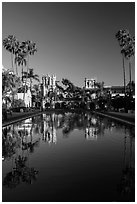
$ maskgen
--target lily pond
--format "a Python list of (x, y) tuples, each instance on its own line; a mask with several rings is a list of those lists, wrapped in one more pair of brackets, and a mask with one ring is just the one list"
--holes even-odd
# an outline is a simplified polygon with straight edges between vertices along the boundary
[(62, 202), (87, 202), (130, 202), (135, 201), (135, 128), (117, 122), (110, 119), (87, 112), (71, 112), (57, 113), (44, 113), (17, 123), (7, 126), (2, 129), (2, 187), (2, 202)]

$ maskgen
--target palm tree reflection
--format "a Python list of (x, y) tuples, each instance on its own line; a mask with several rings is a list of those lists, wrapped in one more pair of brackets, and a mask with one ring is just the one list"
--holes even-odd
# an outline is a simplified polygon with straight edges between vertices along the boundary
[(4, 179), (3, 184), (6, 187), (10, 188), (14, 188), (22, 182), (24, 182), (28, 184), (32, 184), (36, 179), (38, 174), (38, 171), (33, 168), (27, 166), (26, 163), (28, 158), (26, 157), (21, 157), (19, 154), (18, 158), (15, 159), (15, 166), (11, 172), (7, 173), (7, 174)]
[(10, 126), (8, 126), (4, 128), (3, 127), (2, 134), (2, 155), (5, 160), (6, 158), (9, 159), (15, 154), (17, 149), (20, 148), (21, 143), (21, 139), (19, 135), (16, 130), (14, 125)]
[[(119, 183), (118, 187), (118, 191), (121, 195), (132, 196), (135, 200), (135, 160), (134, 156), (135, 154), (134, 150), (135, 150), (134, 144), (135, 129), (133, 128), (131, 128), (127, 131), (125, 128), (124, 146), (124, 151), (123, 164), (123, 169), (121, 179), (120, 185)], [(127, 141), (128, 139), (129, 141), (129, 142)]]
[[(126, 126), (118, 124), (109, 119), (98, 116), (94, 114), (90, 114), (89, 112), (70, 112), (62, 114), (48, 113), (37, 116), (25, 121), (25, 122), (15, 125), (11, 125), (3, 128), (2, 133), (2, 144), (3, 146), (2, 151), (3, 159), (13, 159), (13, 164), (12, 169), (5, 177), (3, 181), (3, 185), (10, 188), (14, 188), (23, 182), (30, 184), (37, 179), (38, 171), (28, 165), (30, 153), (34, 152), (35, 148), (39, 145), (40, 138), (44, 141), (49, 144), (54, 143), (52, 144), (57, 144), (57, 130), (61, 129), (64, 138), (70, 137), (70, 133), (77, 129), (85, 131), (85, 140), (96, 140), (104, 136), (106, 130), (113, 131), (113, 128), (122, 129)], [(118, 188), (119, 192), (122, 194), (133, 192), (134, 184), (134, 154), (133, 152), (134, 148), (134, 132), (133, 128), (129, 129), (130, 128), (126, 129), (124, 144), (124, 166), (122, 174), (121, 182)]]
[[(14, 126), (14, 125), (7, 126), (6, 128), (3, 128), (3, 136), (2, 134), (3, 142), (3, 146), (2, 150), (3, 156), (3, 160), (12, 160), (12, 168), (10, 172), (6, 174), (6, 175), (3, 181), (3, 184), (5, 187), (14, 188), (21, 183), (24, 182), (28, 184), (32, 184), (33, 181), (37, 179), (38, 171), (34, 169), (35, 168), (29, 166), (29, 153), (33, 152), (34, 151), (34, 147), (39, 143), (39, 140), (34, 140), (32, 135), (33, 133), (33, 125), (27, 121), (26, 122)], [(28, 165), (27, 163), (28, 160)]]

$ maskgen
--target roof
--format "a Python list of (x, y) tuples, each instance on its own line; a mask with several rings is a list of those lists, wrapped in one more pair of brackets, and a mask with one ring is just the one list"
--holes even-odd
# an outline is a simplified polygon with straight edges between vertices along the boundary
[(124, 89), (124, 86), (104, 86), (104, 89)]

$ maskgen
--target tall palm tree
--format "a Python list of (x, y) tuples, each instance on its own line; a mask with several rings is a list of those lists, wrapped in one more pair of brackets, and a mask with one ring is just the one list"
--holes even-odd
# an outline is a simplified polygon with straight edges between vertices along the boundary
[(14, 56), (14, 61), (16, 68), (16, 73), (18, 77), (18, 69), (17, 64), (18, 64), (17, 60), (16, 60), (19, 55), (21, 51), (20, 47), (21, 43), (18, 41), (17, 41), (14, 48), (14, 52), (15, 58)]
[(22, 66), (22, 72), (21, 70), (22, 76), (21, 78), (22, 80), (23, 83), (23, 78), (24, 66), (26, 66), (27, 62), (26, 58), (26, 54), (24, 53), (20, 53), (22, 52), (18, 53), (18, 54), (15, 59), (15, 63), (16, 63), (20, 66)]
[(131, 75), (131, 59), (135, 54), (135, 37), (131, 38), (130, 36), (128, 40), (127, 46), (122, 49), (121, 52), (122, 54), (123, 52), (124, 57), (129, 60), (129, 81), (130, 87), (129, 85), (130, 89), (130, 95), (131, 93), (131, 80), (132, 82)]
[[(124, 49), (129, 39), (129, 31), (127, 30), (119, 30), (116, 34), (115, 36), (119, 42), (119, 44), (122, 50), (123, 49)], [(123, 52), (121, 53), (122, 55), (123, 65), (123, 69), (124, 83), (124, 91), (126, 95), (126, 81), (125, 72), (125, 68), (124, 57), (125, 57)]]
[(11, 53), (11, 59), (12, 69), (14, 73), (14, 56), (16, 48), (17, 48), (18, 42), (15, 36), (13, 35), (9, 35), (8, 37), (3, 40), (3, 47), (8, 51)]
[(26, 87), (27, 80), (29, 72), (29, 55), (34, 55), (37, 50), (36, 45), (37, 44), (29, 40), (22, 42), (22, 46), (21, 47), (23, 51), (23, 54), (24, 52), (27, 56), (27, 72), (25, 84), (25, 88), (23, 97), (23, 101), (25, 99)]

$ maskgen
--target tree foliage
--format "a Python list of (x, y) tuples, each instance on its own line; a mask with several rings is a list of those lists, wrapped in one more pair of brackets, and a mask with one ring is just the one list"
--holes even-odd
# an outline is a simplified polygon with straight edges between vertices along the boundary
[(23, 74), (23, 78), (27, 78), (27, 76), (30, 80), (32, 84), (32, 80), (35, 80), (39, 82), (40, 80), (39, 81), (39, 76), (36, 74), (34, 74), (34, 69), (33, 68), (29, 68), (29, 69), (28, 73), (24, 71)]
[(11, 92), (12, 93), (17, 91), (19, 86), (21, 85), (21, 82), (19, 77), (18, 77), (9, 70), (3, 70), (2, 75), (2, 92), (3, 96), (7, 94), (9, 92)]
[(11, 105), (12, 107), (12, 108), (25, 107), (25, 102), (21, 99), (14, 99), (14, 100)]

